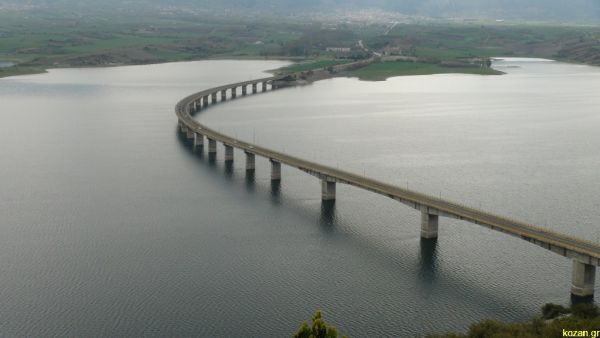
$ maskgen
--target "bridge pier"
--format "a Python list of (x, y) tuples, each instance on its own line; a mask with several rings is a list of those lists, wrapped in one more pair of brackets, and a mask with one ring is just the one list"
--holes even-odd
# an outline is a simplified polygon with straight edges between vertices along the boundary
[(208, 96), (204, 96), (202, 99), (202, 107), (207, 107), (208, 105)]
[(221, 93), (221, 102), (222, 102), (226, 101), (227, 95), (226, 90), (222, 90)]
[(571, 294), (580, 297), (589, 297), (594, 295), (595, 277), (596, 270), (596, 266), (588, 264), (583, 263), (573, 259), (572, 272), (572, 279)]
[(252, 93), (255, 94), (257, 93), (257, 83), (252, 83)]
[(325, 179), (321, 181), (322, 185), (322, 200), (325, 201), (332, 201), (336, 199), (336, 182), (334, 181), (329, 181)]
[(421, 238), (426, 239), (432, 239), (438, 237), (438, 228), (439, 216), (431, 214), (427, 211), (427, 207), (421, 210)]
[(246, 156), (246, 170), (249, 171), (254, 171), (255, 169), (255, 155), (251, 153), (247, 152), (245, 152)]
[(224, 157), (226, 162), (232, 162), (234, 159), (234, 149), (233, 147), (226, 144), (224, 144), (225, 151), (225, 155)]
[(281, 163), (273, 160), (272, 159), (270, 160), (271, 164), (271, 180), (273, 181), (277, 181), (281, 180)]
[(266, 81), (265, 81), (261, 83), (262, 88), (262, 92), (265, 92), (267, 89), (267, 85)]
[(209, 155), (211, 153), (215, 154), (217, 151), (216, 140), (209, 138), (208, 139), (208, 151)]
[(211, 95), (211, 104), (214, 105), (217, 103), (217, 92), (213, 92)]
[(247, 85), (242, 85), (242, 96), (246, 96), (247, 94)]
[(198, 133), (195, 134), (194, 143), (194, 148), (203, 148), (204, 146), (204, 137), (202, 134)]
[(237, 87), (232, 87), (231, 90), (231, 97), (232, 99), (236, 98), (237, 94)]

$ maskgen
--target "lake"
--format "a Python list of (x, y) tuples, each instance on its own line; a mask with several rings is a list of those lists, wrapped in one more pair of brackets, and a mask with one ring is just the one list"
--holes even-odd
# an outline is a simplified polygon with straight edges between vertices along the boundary
[[(233, 167), (225, 166), (222, 146), (215, 161), (193, 151), (178, 133), (173, 107), (180, 98), (205, 88), (266, 76), (263, 71), (288, 64), (281, 61), (204, 61), (94, 69), (54, 69), (48, 73), (0, 79), (0, 140), (1, 144), (0, 253), (0, 336), (227, 336), (288, 337), (319, 308), (328, 320), (349, 336), (403, 336), (465, 330), (472, 322), (487, 318), (508, 321), (529, 320), (548, 302), (569, 304), (571, 261), (521, 240), (468, 223), (441, 218), (438, 242), (420, 241), (419, 213), (390, 199), (339, 184), (335, 206), (321, 205), (319, 181), (304, 173), (284, 166), (281, 185), (271, 185), (268, 160), (258, 159), (256, 175), (246, 178), (242, 153), (237, 152)], [(533, 59), (507, 59), (493, 64), (507, 76), (439, 75), (392, 78), (384, 82), (364, 82), (344, 77), (241, 99), (209, 109), (197, 116), (203, 123), (246, 140), (446, 198), (595, 241), (599, 240), (600, 202), (600, 155), (599, 68)]]

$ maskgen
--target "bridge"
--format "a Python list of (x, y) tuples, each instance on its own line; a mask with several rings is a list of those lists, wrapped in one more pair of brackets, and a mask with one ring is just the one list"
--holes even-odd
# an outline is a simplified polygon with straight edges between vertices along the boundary
[(425, 239), (437, 238), (439, 217), (447, 217), (474, 223), (524, 240), (572, 260), (571, 294), (577, 297), (593, 297), (594, 291), (596, 266), (600, 265), (600, 245), (543, 228), (477, 209), (455, 202), (421, 193), (357, 174), (310, 161), (240, 140), (211, 129), (195, 120), (193, 115), (202, 111), (213, 105), (235, 99), (241, 92), (241, 96), (276, 90), (287, 84), (280, 77), (268, 77), (259, 79), (231, 84), (200, 91), (183, 99), (176, 105), (175, 110), (178, 119), (179, 129), (192, 143), (194, 148), (204, 148), (206, 138), (208, 154), (216, 154), (218, 141), (224, 146), (224, 158), (226, 162), (234, 160), (234, 148), (245, 152), (246, 171), (255, 171), (255, 157), (260, 156), (269, 160), (271, 165), (271, 180), (281, 180), (281, 164), (287, 165), (303, 171), (322, 181), (321, 198), (325, 201), (336, 200), (336, 184), (346, 184), (386, 196), (421, 212), (421, 237)]

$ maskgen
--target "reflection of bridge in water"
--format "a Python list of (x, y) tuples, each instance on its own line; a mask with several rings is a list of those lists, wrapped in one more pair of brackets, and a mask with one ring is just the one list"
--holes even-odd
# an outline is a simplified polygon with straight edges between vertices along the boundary
[(271, 181), (276, 182), (281, 181), (281, 164), (292, 166), (320, 179), (322, 183), (321, 194), (323, 201), (334, 201), (336, 197), (336, 183), (343, 183), (367, 190), (392, 198), (421, 212), (421, 238), (426, 239), (437, 238), (439, 217), (449, 217), (474, 223), (520, 238), (571, 259), (573, 263), (571, 293), (576, 296), (588, 297), (594, 294), (596, 265), (600, 265), (600, 245), (511, 219), (466, 206), (461, 204), (414, 191), (349, 172), (306, 160), (240, 140), (215, 131), (201, 124), (192, 118), (192, 114), (199, 112), (211, 105), (237, 98), (240, 87), (242, 96), (275, 90), (282, 83), (276, 76), (260, 79), (236, 83), (205, 90), (189, 96), (180, 101), (175, 109), (180, 129), (193, 143), (194, 148), (199, 147), (204, 148), (206, 138), (208, 154), (217, 154), (217, 141), (222, 143), (225, 151), (224, 158), (226, 163), (234, 160), (234, 148), (244, 151), (245, 155), (247, 174), (253, 175), (255, 168), (255, 159), (257, 155), (269, 159), (271, 164)]

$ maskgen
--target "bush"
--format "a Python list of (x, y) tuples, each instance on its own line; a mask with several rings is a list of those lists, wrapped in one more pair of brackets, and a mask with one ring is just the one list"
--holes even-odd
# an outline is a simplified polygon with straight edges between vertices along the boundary
[(328, 325), (322, 318), (321, 312), (317, 311), (313, 317), (312, 321), (313, 323), (311, 328), (307, 322), (303, 322), (298, 332), (294, 336), (294, 338), (338, 338), (338, 334), (337, 329), (333, 326)]
[(560, 305), (551, 303), (546, 303), (542, 308), (542, 317), (545, 319), (553, 319), (561, 315), (566, 314), (570, 312), (570, 310)]
[(587, 303), (576, 304), (572, 309), (572, 312), (574, 316), (585, 319), (590, 319), (598, 317), (600, 315), (598, 307), (595, 304)]

